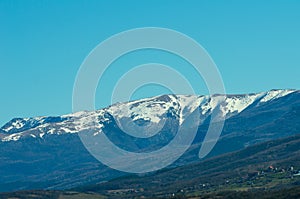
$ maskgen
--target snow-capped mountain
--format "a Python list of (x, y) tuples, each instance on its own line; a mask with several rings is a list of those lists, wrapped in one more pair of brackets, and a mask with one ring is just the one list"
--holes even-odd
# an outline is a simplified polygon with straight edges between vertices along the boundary
[[(153, 130), (151, 127), (159, 125), (162, 120), (169, 117), (175, 117), (181, 125), (188, 114), (199, 108), (202, 123), (218, 106), (221, 112), (223, 117), (227, 119), (233, 117), (249, 107), (253, 106), (258, 107), (267, 103), (284, 97), (294, 93), (300, 93), (296, 90), (271, 90), (271, 91), (259, 93), (242, 95), (216, 95), (208, 96), (166, 95), (122, 103), (115, 104), (107, 108), (91, 112), (84, 111), (61, 116), (49, 117), (23, 118), (15, 118), (3, 126), (0, 130), (1, 142), (17, 141), (23, 138), (43, 138), (44, 136), (56, 134), (59, 135), (77, 133), (89, 129), (93, 129), (96, 133), (101, 133), (105, 125), (113, 118), (122, 130), (131, 129), (125, 124), (135, 124), (134, 129), (146, 130), (142, 127), (146, 125), (150, 134)], [(219, 100), (221, 96), (222, 100)]]
[[(116, 145), (129, 151), (140, 152), (155, 151), (169, 143), (174, 137), (177, 128), (184, 125), (185, 121), (189, 121), (189, 114), (195, 110), (199, 111), (200, 123), (196, 136), (190, 148), (175, 162), (171, 166), (185, 165), (199, 160), (198, 154), (205, 136), (214, 111), (218, 110), (217, 119), (226, 118), (221, 136), (217, 143), (207, 157), (218, 155), (241, 149), (254, 144), (300, 133), (300, 90), (272, 90), (267, 92), (241, 95), (222, 95), (202, 96), (166, 95), (129, 102), (115, 104), (104, 109), (90, 112), (84, 111), (66, 115), (51, 117), (15, 118), (3, 126), (0, 130), (0, 191), (6, 191), (28, 189), (66, 189), (83, 185), (97, 183), (124, 175), (124, 173), (108, 168), (92, 156), (82, 142), (79, 134), (93, 130), (91, 136), (95, 136), (95, 141), (104, 133)], [(195, 126), (199, 124), (193, 121), (188, 123)], [(144, 137), (138, 137), (142, 131)]]

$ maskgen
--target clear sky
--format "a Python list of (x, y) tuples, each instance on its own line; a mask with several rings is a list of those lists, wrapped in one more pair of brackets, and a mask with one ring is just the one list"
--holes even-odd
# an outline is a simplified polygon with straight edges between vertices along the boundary
[[(58, 115), (72, 112), (72, 96), (73, 84), (78, 70), (84, 59), (92, 49), (102, 41), (112, 35), (129, 29), (143, 27), (162, 27), (177, 30), (193, 38), (207, 50), (217, 65), (224, 80), (226, 91), (230, 93), (241, 93), (258, 92), (276, 88), (300, 88), (300, 1), (263, 1), (259, 0), (255, 1), (205, 1), (197, 0), (193, 1), (157, 0), (100, 1), (30, 0), (24, 1), (0, 0), (0, 101), (0, 126), (12, 118), (17, 117), (28, 117), (44, 115)], [(135, 98), (150, 96), (170, 91), (162, 89), (153, 89), (151, 85), (135, 94)], [(130, 58), (122, 64), (147, 61), (155, 52), (149, 52), (144, 56), (136, 55), (136, 58)], [(109, 101), (96, 104), (97, 108), (109, 105)], [(199, 89), (206, 93), (203, 83), (199, 82)], [(106, 79), (117, 79), (112, 72)], [(170, 65), (181, 63), (173, 60)], [(107, 90), (112, 89), (111, 85), (107, 85)], [(161, 55), (162, 59), (168, 58)], [(97, 100), (102, 97), (97, 95)]]

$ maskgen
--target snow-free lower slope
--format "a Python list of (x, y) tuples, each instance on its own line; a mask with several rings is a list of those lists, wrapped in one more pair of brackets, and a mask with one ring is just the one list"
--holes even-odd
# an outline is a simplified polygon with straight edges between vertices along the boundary
[[(286, 96), (299, 91), (295, 90), (271, 90), (271, 91), (253, 94), (237, 95), (214, 95), (210, 96), (178, 95), (166, 95), (144, 99), (128, 102), (115, 104), (107, 108), (91, 112), (84, 111), (72, 114), (55, 117), (18, 118), (12, 120), (5, 125), (0, 130), (5, 133), (0, 134), (1, 142), (13, 141), (17, 141), (23, 138), (29, 137), (36, 138), (42, 138), (46, 135), (56, 134), (77, 133), (84, 130), (91, 129), (101, 132), (102, 128), (112, 115), (118, 122), (119, 121), (125, 118), (134, 122), (140, 123), (157, 124), (163, 119), (171, 116), (179, 120), (179, 124), (182, 124), (188, 114), (199, 108), (203, 120), (209, 116), (217, 107), (220, 108), (223, 118), (229, 118), (240, 113), (252, 105), (259, 106), (263, 104)], [(220, 101), (220, 97), (223, 99)]]

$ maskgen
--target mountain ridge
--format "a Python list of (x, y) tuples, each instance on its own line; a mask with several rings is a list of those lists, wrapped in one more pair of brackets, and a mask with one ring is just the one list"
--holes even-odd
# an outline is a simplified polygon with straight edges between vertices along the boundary
[[(177, 96), (160, 96), (152, 99), (136, 101), (116, 106), (109, 107), (104, 110), (98, 110), (94, 112), (81, 112), (62, 116), (50, 117), (29, 118), (22, 124), (17, 123), (18, 119), (13, 120), (4, 128), (6, 132), (0, 134), (2, 140), (6, 137), (8, 141), (0, 141), (0, 191), (8, 191), (30, 189), (67, 189), (83, 185), (106, 181), (127, 174), (107, 167), (92, 156), (82, 142), (76, 129), (89, 129), (95, 132), (95, 138), (103, 132), (117, 146), (128, 151), (140, 152), (152, 151), (165, 146), (173, 138), (180, 121), (180, 116), (184, 120), (186, 115), (196, 108), (199, 108), (201, 123), (198, 127), (194, 141), (188, 150), (168, 168), (171, 168), (202, 161), (208, 158), (234, 151), (240, 150), (248, 146), (267, 141), (294, 135), (300, 133), (300, 92), (296, 90), (278, 90), (258, 95), (250, 95), (228, 96), (229, 103), (216, 106), (216, 100), (212, 100), (208, 97), (186, 96), (175, 98)], [(221, 113), (224, 109), (227, 115), (221, 136), (213, 149), (205, 158), (201, 160), (198, 155), (209, 125), (211, 117), (211, 107), (220, 107)], [(127, 135), (127, 130), (133, 127), (142, 130), (150, 126), (163, 127), (156, 135), (151, 134), (157, 129), (151, 129), (145, 136), (151, 137), (139, 138)], [(260, 102), (266, 95), (270, 97), (267, 102)], [(185, 109), (181, 108), (180, 103), (185, 105)], [(120, 114), (114, 115), (109, 113), (118, 113), (119, 110)], [(167, 122), (159, 123), (160, 119)], [(11, 127), (21, 127), (15, 130)], [(158, 122), (153, 125), (149, 122)], [(123, 124), (121, 128), (118, 123)], [(192, 121), (191, 125), (196, 125)], [(235, 108), (239, 110), (234, 112)]]
[[(77, 133), (83, 129), (92, 128), (99, 130), (103, 127), (103, 123), (107, 121), (105, 114), (109, 113), (115, 117), (119, 125), (121, 125), (120, 117), (121, 119), (127, 118), (133, 121), (140, 120), (144, 122), (150, 122), (158, 124), (171, 106), (176, 111), (172, 113), (177, 115), (180, 124), (183, 122), (185, 115), (182, 111), (188, 111), (188, 114), (199, 107), (200, 109), (201, 116), (208, 117), (204, 114), (210, 114), (211, 109), (215, 109), (219, 102), (217, 101), (220, 96), (224, 98), (222, 102), (226, 104), (221, 107), (221, 111), (226, 119), (238, 114), (255, 103), (264, 103), (281, 98), (293, 93), (299, 93), (299, 90), (286, 90), (274, 89), (266, 92), (233, 95), (219, 94), (199, 96), (191, 95), (165, 95), (115, 104), (105, 108), (94, 111), (85, 111), (59, 116), (47, 116), (28, 118), (15, 118), (10, 121), (0, 128), (0, 137), (1, 141), (16, 141), (25, 135), (30, 136), (35, 138), (38, 137), (42, 138), (46, 134), (50, 134)], [(39, 134), (27, 132), (25, 131), (30, 131), (31, 128), (40, 132)]]

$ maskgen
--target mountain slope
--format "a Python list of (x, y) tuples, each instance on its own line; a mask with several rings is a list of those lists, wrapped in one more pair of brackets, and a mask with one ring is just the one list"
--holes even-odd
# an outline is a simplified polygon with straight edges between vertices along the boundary
[(224, 154), (220, 156), (208, 159), (202, 162), (191, 164), (176, 168), (163, 170), (158, 172), (141, 176), (137, 176), (133, 175), (115, 179), (108, 182), (102, 183), (76, 188), (70, 191), (23, 191), (8, 193), (0, 193), (0, 198), (88, 198), (180, 198), (273, 198), (299, 198), (300, 194), (300, 134), (298, 135), (257, 144), (236, 152)]
[(138, 176), (129, 176), (116, 179), (109, 182), (99, 184), (80, 188), (76, 190), (83, 191), (89, 191), (96, 192), (109, 197), (122, 197), (126, 198), (135, 197), (170, 197), (174, 193), (178, 196), (197, 196), (213, 192), (216, 190), (220, 191), (225, 190), (254, 190), (265, 189), (269, 190), (287, 188), (296, 186), (300, 186), (300, 135), (290, 137), (267, 142), (251, 146), (239, 151), (222, 155), (217, 157), (211, 158), (199, 163), (187, 165), (172, 169), (168, 169), (152, 174), (140, 177)]
[[(4, 125), (1, 129), (2, 141), (16, 141), (24, 137), (42, 138), (46, 134), (57, 134), (76, 133), (88, 129), (96, 129), (101, 131), (107, 121), (111, 118), (108, 117), (112, 115), (118, 124), (123, 124), (127, 119), (136, 123), (149, 124), (147, 123), (159, 124), (163, 117), (168, 117), (170, 114), (178, 119), (180, 124), (185, 119), (186, 115), (192, 112), (197, 108), (199, 108), (203, 122), (217, 106), (220, 106), (220, 110), (225, 118), (229, 118), (238, 114), (252, 106), (259, 107), (263, 107), (272, 102), (290, 95), (299, 95), (299, 91), (293, 90), (272, 90), (272, 91), (254, 94), (242, 95), (223, 95), (201, 96), (167, 95), (123, 103), (116, 104), (104, 109), (93, 112), (87, 112), (85, 111), (61, 116), (51, 117), (21, 118), (16, 118)], [(224, 97), (224, 101), (219, 101), (217, 100)]]
[[(52, 117), (20, 118), (13, 119), (0, 129), (0, 191), (32, 189), (67, 189), (72, 187), (104, 181), (120, 176), (125, 174), (106, 167), (94, 158), (86, 149), (79, 138), (78, 133), (87, 130), (93, 130), (95, 138), (100, 133), (105, 133), (115, 144), (124, 149), (134, 151), (148, 151), (155, 150), (165, 145), (173, 138), (177, 128), (182, 124), (188, 114), (199, 108), (201, 122), (194, 142), (190, 149), (177, 161), (172, 166), (178, 166), (199, 161), (198, 155), (199, 149), (206, 134), (212, 111), (218, 107), (227, 119), (221, 136), (216, 146), (209, 156), (213, 156), (237, 150), (261, 142), (300, 133), (300, 92), (295, 90), (273, 90), (268, 92), (244, 95), (183, 96), (179, 95), (167, 95), (124, 103), (116, 104), (106, 108), (92, 112), (81, 112), (67, 115)], [(126, 134), (133, 129), (139, 129), (135, 133), (143, 132), (150, 138), (137, 138)], [(219, 97), (226, 99), (222, 103), (218, 102)], [(152, 135), (157, 129), (161, 129), (158, 134)]]

